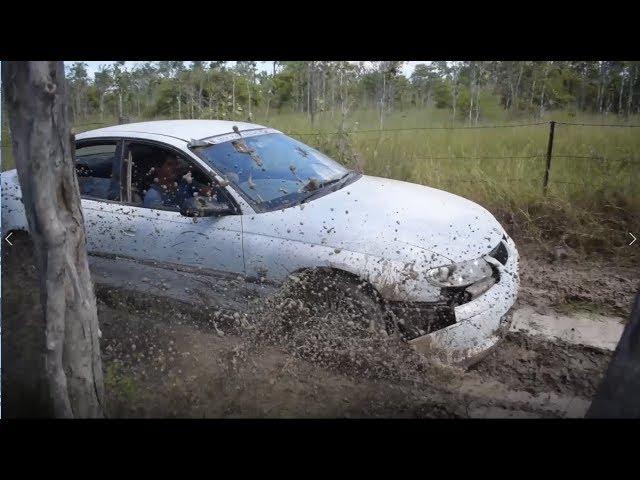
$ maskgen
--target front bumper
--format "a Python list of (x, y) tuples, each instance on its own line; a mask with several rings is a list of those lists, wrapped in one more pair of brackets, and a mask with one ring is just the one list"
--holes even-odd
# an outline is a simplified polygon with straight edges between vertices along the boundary
[(436, 353), (449, 363), (468, 365), (480, 359), (490, 349), (497, 344), (510, 320), (509, 312), (516, 300), (519, 285), (518, 268), (519, 256), (514, 243), (509, 237), (503, 241), (508, 253), (508, 259), (504, 265), (494, 258), (485, 257), (488, 262), (495, 266), (499, 273), (499, 281), (483, 294), (469, 302), (455, 307), (455, 323), (426, 335), (414, 339), (409, 342), (420, 352), (432, 354)]

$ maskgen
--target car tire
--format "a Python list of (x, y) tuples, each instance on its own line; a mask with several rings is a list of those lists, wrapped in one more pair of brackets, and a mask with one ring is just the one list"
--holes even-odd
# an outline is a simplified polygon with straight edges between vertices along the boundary
[(305, 308), (309, 310), (312, 315), (321, 315), (331, 314), (344, 316), (345, 320), (363, 324), (369, 328), (378, 330), (383, 329), (388, 330), (388, 312), (377, 291), (367, 282), (351, 274), (338, 270), (322, 268), (317, 268), (303, 271), (291, 276), (290, 280), (284, 285), (283, 290), (286, 295), (302, 303)]

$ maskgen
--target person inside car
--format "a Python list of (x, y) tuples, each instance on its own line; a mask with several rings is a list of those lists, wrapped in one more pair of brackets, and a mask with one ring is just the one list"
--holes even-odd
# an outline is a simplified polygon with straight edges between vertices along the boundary
[(168, 153), (161, 167), (154, 171), (153, 181), (145, 193), (143, 203), (146, 208), (170, 207), (175, 207), (179, 205), (177, 196), (178, 192), (177, 172), (179, 163), (175, 155)]
[(168, 153), (162, 165), (158, 170), (156, 175), (152, 175), (153, 179), (151, 184), (144, 195), (143, 206), (149, 208), (169, 207), (179, 210), (185, 199), (197, 195), (205, 196), (210, 198), (214, 196), (214, 191), (212, 186), (208, 185), (199, 185), (194, 180), (192, 172), (189, 170), (184, 175), (180, 175), (180, 162), (176, 156)]

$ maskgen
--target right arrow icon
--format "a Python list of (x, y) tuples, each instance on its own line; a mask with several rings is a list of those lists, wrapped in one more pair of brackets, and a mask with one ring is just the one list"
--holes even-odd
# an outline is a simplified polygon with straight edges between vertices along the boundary
[(637, 238), (630, 232), (628, 232), (629, 234), (633, 239), (629, 245), (631, 245), (636, 242)]

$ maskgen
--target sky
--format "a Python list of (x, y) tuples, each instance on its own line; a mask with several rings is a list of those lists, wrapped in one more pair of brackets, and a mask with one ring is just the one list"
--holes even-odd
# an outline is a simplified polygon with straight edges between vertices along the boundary
[[(90, 78), (99, 69), (100, 65), (109, 65), (113, 63), (113, 61), (85, 61), (88, 67), (88, 71)], [(402, 71), (405, 76), (409, 77), (413, 71), (416, 64), (423, 63), (430, 63), (427, 61), (408, 61), (404, 63)], [(259, 70), (270, 72), (272, 71), (272, 61), (259, 61), (257, 64)], [(126, 68), (129, 69), (133, 68), (136, 64), (142, 62), (134, 61), (126, 61)], [(65, 65), (67, 66), (71, 65), (75, 61), (65, 61)], [(227, 62), (232, 65), (236, 62)]]

